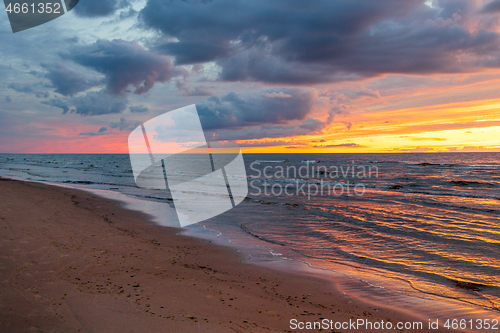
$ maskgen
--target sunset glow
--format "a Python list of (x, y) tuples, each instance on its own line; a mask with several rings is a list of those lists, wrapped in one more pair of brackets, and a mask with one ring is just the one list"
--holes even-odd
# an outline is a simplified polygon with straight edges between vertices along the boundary
[[(343, 30), (343, 17), (338, 17), (339, 26), (318, 26), (306, 16), (302, 25), (294, 33), (280, 35), (296, 18), (293, 10), (283, 12), (282, 30), (271, 24), (248, 32), (244, 24), (226, 36), (215, 27), (200, 25), (189, 16), (176, 22), (174, 12), (188, 10), (202, 17), (213, 6), (184, 8), (182, 3), (157, 17), (162, 8), (156, 1), (138, 4), (135, 9), (143, 16), (131, 16), (116, 24), (114, 33), (105, 28), (106, 17), (99, 14), (83, 14), (78, 6), (71, 13), (44, 25), (15, 34), (4, 34), (6, 45), (30, 45), (32, 52), (26, 52), (13, 46), (1, 49), (5, 65), (0, 67), (5, 86), (1, 93), (2, 125), (0, 151), (14, 153), (128, 153), (127, 138), (130, 132), (140, 124), (168, 111), (196, 103), (212, 139), (238, 143), (246, 153), (324, 153), (500, 151), (500, 72), (497, 68), (500, 21), (494, 11), (485, 13), (486, 8), (495, 7), (486, 1), (472, 1), (465, 7), (454, 2), (418, 1), (395, 5), (388, 1), (369, 9), (374, 17), (355, 16), (352, 31)], [(247, 33), (254, 34), (265, 46), (249, 45), (239, 48)], [(336, 14), (335, 7), (319, 1), (316, 15)], [(204, 36), (223, 49), (209, 49), (195, 36)], [(252, 26), (255, 13), (241, 11), (241, 20)], [(346, 46), (343, 54), (334, 51), (342, 45), (323, 36), (337, 36)], [(274, 10), (274, 5), (259, 3), (255, 12)], [(144, 32), (133, 25), (138, 20), (152, 29)], [(157, 36), (154, 28), (171, 37), (167, 42)], [(77, 30), (86, 36), (73, 40)], [(7, 21), (3, 21), (2, 29), (9, 30)], [(53, 29), (61, 32), (54, 38)], [(116, 31), (120, 31), (120, 39), (116, 39)]]

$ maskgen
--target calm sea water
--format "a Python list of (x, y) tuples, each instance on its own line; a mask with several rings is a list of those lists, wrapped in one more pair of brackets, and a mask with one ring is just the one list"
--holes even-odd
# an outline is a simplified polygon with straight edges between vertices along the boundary
[[(367, 283), (419, 295), (438, 295), (490, 308), (500, 308), (500, 153), (448, 153), (438, 154), (244, 154), (249, 186), (249, 197), (234, 209), (202, 223), (205, 227), (220, 231), (228, 238), (267, 246), (283, 257), (306, 261), (316, 267), (344, 270), (348, 274), (360, 276)], [(171, 204), (170, 194), (164, 191), (136, 188), (127, 155), (40, 155), (0, 154), (0, 175), (119, 192), (131, 197)]]

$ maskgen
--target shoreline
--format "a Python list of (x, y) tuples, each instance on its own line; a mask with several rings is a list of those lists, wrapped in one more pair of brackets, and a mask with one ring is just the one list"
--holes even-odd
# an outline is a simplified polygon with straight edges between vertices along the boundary
[[(418, 296), (396, 288), (403, 286), (384, 287), (377, 285), (391, 285), (388, 281), (401, 280), (396, 276), (390, 276), (369, 267), (357, 267), (359, 273), (353, 273), (354, 266), (347, 266), (351, 270), (345, 271), (346, 264), (337, 263), (331, 264), (329, 268), (312, 264), (306, 257), (299, 259), (296, 255), (293, 259), (276, 255), (279, 248), (270, 246), (274, 244), (260, 245), (236, 245), (222, 234), (222, 238), (230, 242), (219, 242), (233, 249), (240, 249), (245, 256), (245, 262), (272, 270), (278, 270), (288, 274), (304, 275), (331, 282), (337, 291), (350, 300), (357, 299), (363, 303), (368, 304), (376, 308), (384, 307), (419, 319), (425, 322), (430, 318), (439, 319), (442, 324), (448, 319), (468, 320), (500, 319), (500, 314), (497, 309), (488, 308), (462, 300), (422, 291), (417, 291)], [(248, 250), (260, 257), (255, 260), (248, 254)], [(198, 238), (202, 237), (188, 231), (187, 235)], [(405, 280), (403, 284), (409, 284), (412, 289), (412, 283)], [(248, 249), (255, 246), (261, 248), (260, 250)], [(383, 276), (387, 281), (379, 281)], [(372, 284), (378, 279), (378, 284)], [(372, 273), (366, 274), (367, 270)], [(365, 274), (360, 275), (361, 271)], [(213, 239), (209, 237), (205, 239)]]
[[(0, 204), (0, 244), (2, 256), (0, 274), (0, 329), (6, 332), (46, 331), (77, 332), (147, 332), (151, 331), (180, 332), (250, 332), (290, 331), (290, 320), (295, 318), (301, 321), (318, 321), (324, 318), (339, 322), (361, 319), (376, 321), (409, 322), (422, 320), (418, 316), (368, 303), (344, 294), (335, 286), (335, 282), (299, 272), (294, 273), (275, 267), (264, 267), (246, 262), (236, 250), (215, 244), (211, 241), (179, 235), (180, 229), (166, 228), (151, 222), (149, 215), (123, 208), (123, 203), (99, 197), (85, 191), (38, 183), (0, 178), (2, 188)], [(427, 331), (423, 329), (403, 331), (408, 332)]]

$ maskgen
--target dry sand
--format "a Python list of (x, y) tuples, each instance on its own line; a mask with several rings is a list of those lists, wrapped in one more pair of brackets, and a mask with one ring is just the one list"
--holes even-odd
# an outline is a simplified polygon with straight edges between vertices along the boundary
[(212, 244), (208, 241), (177, 235), (179, 229), (161, 227), (149, 222), (147, 215), (123, 209), (121, 203), (97, 197), (87, 192), (33, 183), (0, 179), (0, 332), (258, 332), (291, 331), (289, 321), (293, 318), (303, 321), (315, 321), (326, 318), (336, 321), (364, 318), (374, 321), (412, 321), (417, 319), (401, 312), (377, 307), (348, 298), (337, 291), (332, 283), (312, 277), (284, 273), (241, 262), (240, 254), (232, 249)]

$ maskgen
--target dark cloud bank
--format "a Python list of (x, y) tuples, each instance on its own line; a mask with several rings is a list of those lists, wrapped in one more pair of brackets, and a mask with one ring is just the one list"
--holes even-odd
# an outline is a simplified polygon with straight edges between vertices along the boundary
[[(212, 129), (231, 128), (236, 128), (248, 126), (256, 126), (268, 124), (283, 124), (293, 120), (303, 120), (309, 112), (315, 97), (311, 91), (303, 89), (298, 89), (284, 88), (282, 89), (271, 89), (255, 92), (240, 94), (232, 92), (220, 97), (211, 97), (201, 102), (197, 106), (203, 128), (208, 130)], [(285, 97), (273, 97), (280, 96), (277, 92), (282, 92)]]
[[(500, 1), (496, 0), (478, 8), (475, 1), (455, 0), (435, 0), (432, 7), (425, 5), (423, 0), (310, 0), (253, 0), (148, 0), (146, 7), (139, 14), (141, 25), (163, 33), (162, 43), (151, 43), (149, 51), (137, 43), (120, 40), (99, 40), (91, 45), (74, 47), (61, 57), (103, 74), (106, 91), (90, 92), (80, 98), (71, 96), (97, 84), (61, 65), (46, 66), (46, 78), (50, 80), (58, 93), (72, 98), (66, 100), (54, 99), (42, 103), (83, 115), (96, 115), (122, 112), (128, 108), (124, 95), (129, 92), (140, 94), (147, 92), (156, 84), (176, 80), (176, 86), (185, 96), (203, 96), (214, 95), (210, 89), (202, 86), (190, 88), (180, 79), (189, 75), (182, 66), (214, 62), (220, 67), (219, 81), (252, 81), (290, 86), (360, 79), (387, 73), (420, 74), (467, 72), (484, 67), (497, 67), (500, 63), (498, 44), (499, 36), (493, 29), (487, 30), (492, 22), (491, 16), (500, 10)], [(272, 138), (309, 134), (320, 131), (342, 110), (331, 109), (329, 120), (321, 121), (310, 116), (316, 96), (311, 90), (303, 88), (273, 88), (245, 93), (232, 92), (219, 97), (210, 97), (197, 104), (203, 126), (222, 140)], [(127, 3), (114, 0), (94, 12), (80, 4), (78, 15), (91, 17), (109, 15), (118, 9), (126, 7)], [(379, 98), (377, 92), (364, 92), (348, 97), (355, 98), (364, 96)], [(146, 112), (148, 108), (141, 106), (129, 106), (130, 112)], [(482, 22), (474, 26), (484, 27), (470, 32), (470, 21)], [(22, 91), (27, 87), (15, 87)]]
[[(486, 65), (476, 61), (486, 54), (497, 56), (498, 33), (483, 30), (472, 33), (464, 25), (470, 16), (479, 12), (482, 8), (475, 8), (472, 1), (454, 0), (434, 0), (434, 8), (427, 7), (422, 0), (336, 0), (313, 0), (309, 1), (291, 0), (257, 0), (253, 1), (215, 0), (208, 1), (194, 0), (149, 0), (139, 16), (143, 24), (179, 40), (162, 44), (157, 47), (158, 51), (175, 57), (177, 64), (191, 64), (215, 61), (222, 69), (219, 79), (229, 81), (255, 81), (294, 84), (326, 82), (367, 77), (383, 73), (439, 73), (467, 71), (472, 63), (478, 66)], [(499, 10), (500, 6), (494, 1), (486, 6), (483, 11)]]
[(136, 42), (129, 42), (121, 40), (98, 40), (95, 44), (74, 48), (68, 53), (62, 55), (63, 58), (71, 60), (78, 64), (94, 70), (104, 75), (107, 89), (109, 93), (118, 95), (129, 91), (130, 86), (136, 88), (132, 91), (137, 94), (141, 94), (148, 91), (158, 82), (166, 82), (170, 80), (174, 77), (186, 74), (185, 70), (178, 67), (174, 67), (169, 57), (150, 52), (145, 49)]
[(53, 85), (56, 89), (55, 92), (65, 96), (72, 96), (80, 92), (85, 91), (91, 88), (100, 84), (100, 82), (93, 80), (89, 80), (83, 75), (72, 70), (68, 68), (64, 65), (59, 63), (53, 64), (41, 64), (47, 71), (45, 77), (51, 81)]
[(222, 140), (235, 140), (284, 137), (294, 135), (303, 135), (318, 131), (324, 128), (328, 123), (310, 117), (316, 96), (313, 89), (295, 88), (273, 88), (257, 91), (239, 93), (231, 92), (225, 95), (206, 99), (197, 104), (197, 108), (203, 128), (208, 132), (209, 136)]

